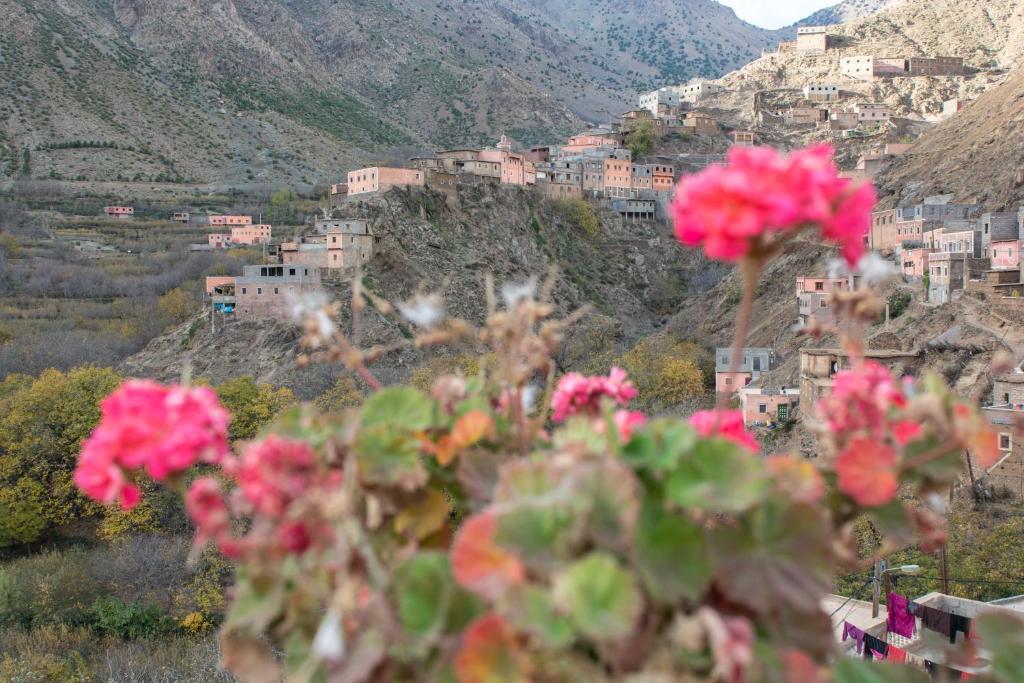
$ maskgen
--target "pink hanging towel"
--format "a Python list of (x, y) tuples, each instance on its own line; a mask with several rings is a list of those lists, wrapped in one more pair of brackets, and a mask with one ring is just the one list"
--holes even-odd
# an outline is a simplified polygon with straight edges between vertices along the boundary
[(887, 610), (888, 614), (888, 631), (907, 638), (912, 638), (916, 631), (916, 620), (914, 616), (910, 614), (908, 609), (909, 603), (907, 598), (895, 593), (889, 593)]

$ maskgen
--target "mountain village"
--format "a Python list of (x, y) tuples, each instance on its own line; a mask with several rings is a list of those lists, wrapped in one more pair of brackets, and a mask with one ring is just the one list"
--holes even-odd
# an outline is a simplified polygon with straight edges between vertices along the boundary
[[(395, 146), (400, 152), (344, 159), (292, 222), (266, 216), (225, 192), (222, 213), (197, 190), (139, 210), (138, 195), (105, 193), (98, 231), (130, 230), (133, 225), (167, 225), (185, 235), (182, 251), (202, 265), (202, 311), (150, 343), (153, 360), (125, 362), (129, 372), (146, 362), (168, 365), (160, 374), (190, 376), (198, 352), (188, 345), (199, 329), (210, 355), (239, 356), (255, 338), (296, 346), (296, 310), (325, 293), (336, 299), (353, 298), (354, 282), (369, 288), (366, 271), (389, 274), (412, 292), (408, 255), (395, 256), (393, 225), (412, 215), (420, 232), (444, 232), (436, 216), (439, 205), (469, 222), (487, 213), (496, 197), (504, 210), (521, 212), (539, 231), (535, 207), (545, 207), (551, 216), (583, 211), (617, 230), (602, 243), (651, 289), (697, 280), (704, 263), (649, 274), (644, 271), (671, 231), (673, 193), (681, 179), (727, 161), (731, 149), (764, 145), (786, 150), (823, 143), (834, 146), (844, 179), (873, 183), (915, 152), (915, 144), (932, 129), (969, 112), (979, 98), (1006, 82), (1006, 69), (956, 54), (926, 54), (902, 44), (887, 51), (863, 44), (835, 26), (799, 25), (793, 35), (742, 68), (718, 78), (696, 78), (639, 92), (627, 110), (543, 137), (528, 125), (426, 148)], [(761, 441), (806, 455), (809, 436), (827, 430), (813, 407), (832, 394), (836, 376), (853, 365), (830, 328), (861, 284), (879, 285), (885, 312), (870, 330), (862, 355), (901, 376), (921, 376), (939, 366), (933, 355), (949, 351), (940, 369), (964, 389), (984, 385), (980, 411), (998, 434), (998, 459), (984, 466), (967, 453), (970, 495), (1024, 502), (1024, 363), (1002, 370), (986, 384), (981, 376), (999, 349), (1024, 350), (1024, 204), (1010, 206), (913, 178), (885, 197), (872, 214), (865, 265), (855, 273), (832, 259), (823, 242), (801, 239), (792, 258), (770, 273), (759, 294), (767, 311), (737, 370), (717, 317), (732, 312), (739, 285), (717, 270), (707, 276), (710, 286), (695, 287), (685, 307), (652, 307), (651, 324), (627, 343), (658, 330), (677, 330), (700, 310), (699, 338), (710, 361), (704, 399), (739, 410), (745, 427)], [(916, 565), (889, 568), (883, 560), (874, 564), (874, 603), (830, 594), (826, 600), (837, 647), (851, 657), (875, 646), (932, 672), (943, 648), (918, 632), (893, 638), (891, 604), (879, 615), (879, 599), (894, 576), (918, 574)], [(942, 589), (915, 600), (919, 615), (935, 612), (967, 621), (987, 611), (1023, 612), (1024, 595), (986, 603), (952, 596), (943, 554)], [(466, 236), (445, 234), (432, 241), (419, 234), (403, 251), (444, 251)], [(570, 286), (607, 314), (610, 288), (597, 295), (576, 272)], [(573, 270), (572, 258), (548, 249), (536, 233), (538, 250), (553, 263)], [(594, 337), (621, 335), (622, 324), (609, 312)], [(967, 679), (988, 669), (959, 663), (946, 673)], [(488, 268), (483, 259), (456, 266), (475, 274)], [(407, 357), (398, 361), (397, 377), (417, 372)], [(78, 254), (94, 247), (69, 228)], [(559, 358), (558, 374), (573, 368), (570, 337), (568, 360)], [(126, 252), (126, 274), (145, 256)], [(587, 274), (606, 283), (620, 273)], [(300, 363), (280, 355), (263, 364)], [(917, 320), (900, 319), (912, 302)], [(957, 631), (947, 623), (944, 634), (957, 643)], [(569, 222), (549, 221), (553, 229), (566, 229)], [(981, 332), (974, 337), (963, 332), (969, 324)], [(437, 264), (424, 256), (424, 271)]]

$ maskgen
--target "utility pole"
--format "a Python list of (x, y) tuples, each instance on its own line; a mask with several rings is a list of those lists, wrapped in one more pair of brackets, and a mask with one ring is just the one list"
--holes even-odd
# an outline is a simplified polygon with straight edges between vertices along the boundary
[(886, 560), (882, 559), (877, 559), (874, 564), (874, 573), (872, 581), (872, 617), (877, 618), (879, 613), (881, 586), (882, 588), (882, 579), (886, 571)]
[(948, 561), (947, 552), (947, 548), (946, 544), (943, 544), (940, 550), (940, 571), (941, 593), (948, 595), (949, 593)]

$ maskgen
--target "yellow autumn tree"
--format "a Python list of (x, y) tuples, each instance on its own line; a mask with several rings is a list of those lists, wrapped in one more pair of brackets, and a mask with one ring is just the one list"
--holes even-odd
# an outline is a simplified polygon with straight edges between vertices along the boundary
[(706, 393), (705, 376), (702, 366), (706, 353), (693, 343), (676, 341), (666, 337), (652, 337), (640, 341), (630, 350), (619, 357), (615, 363), (629, 373), (639, 392), (636, 403), (640, 410), (653, 413), (672, 411), (703, 397)]

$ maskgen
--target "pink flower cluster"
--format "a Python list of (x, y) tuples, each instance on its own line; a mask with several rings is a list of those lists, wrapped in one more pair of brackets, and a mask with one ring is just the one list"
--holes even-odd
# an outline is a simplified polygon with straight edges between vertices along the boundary
[(619, 405), (625, 405), (637, 396), (637, 391), (624, 370), (613, 366), (608, 377), (594, 376), (587, 377), (577, 373), (568, 373), (561, 378), (552, 396), (553, 420), (560, 422), (576, 414), (596, 414), (600, 407), (600, 402), (603, 397), (608, 397)]
[[(322, 475), (314, 453), (306, 443), (270, 436), (263, 441), (251, 444), (239, 459), (225, 462), (224, 473), (235, 478), (237, 485), (229, 506), (218, 481), (211, 478), (198, 479), (191, 486), (186, 497), (186, 509), (197, 527), (197, 544), (214, 541), (227, 556), (237, 557), (248, 551), (258, 552), (263, 556), (273, 555), (278, 550), (288, 553), (303, 553), (316, 543), (328, 539), (330, 534), (314, 521), (316, 515), (300, 509), (303, 500), (319, 487), (335, 487), (340, 481), (340, 473)], [(253, 520), (251, 531), (245, 538), (237, 539), (231, 535), (232, 510), (239, 516), (251, 516)]]
[(840, 440), (856, 434), (869, 436), (880, 440), (885, 438), (887, 433), (892, 433), (901, 445), (915, 438), (920, 428), (914, 423), (902, 422), (894, 419), (893, 412), (907, 406), (906, 396), (887, 368), (875, 361), (865, 360), (858, 367), (835, 374), (832, 394), (818, 401), (817, 410), (819, 418), (827, 424), (832, 434)]
[(731, 441), (755, 454), (759, 449), (759, 445), (755, 437), (745, 430), (742, 412), (735, 410), (706, 410), (694, 413), (689, 419), (689, 423), (697, 432), (701, 436), (707, 438), (716, 437)]
[(756, 241), (776, 233), (817, 226), (823, 238), (839, 245), (847, 262), (854, 266), (865, 251), (864, 239), (869, 227), (876, 196), (870, 183), (857, 184), (840, 177), (830, 145), (816, 145), (785, 156), (768, 147), (735, 147), (730, 150), (727, 166), (713, 166), (680, 182), (672, 205), (677, 239), (687, 246), (702, 246), (708, 257), (724, 261), (738, 261), (748, 254)]
[(88, 496), (107, 505), (119, 500), (124, 508), (131, 508), (140, 501), (140, 490), (129, 479), (129, 474), (142, 470), (155, 480), (162, 481), (186, 470), (198, 462), (220, 463), (228, 454), (227, 433), (229, 414), (220, 404), (215, 393), (207, 387), (164, 386), (148, 380), (129, 380), (101, 402), (101, 422), (84, 443), (74, 476), (75, 484)]

